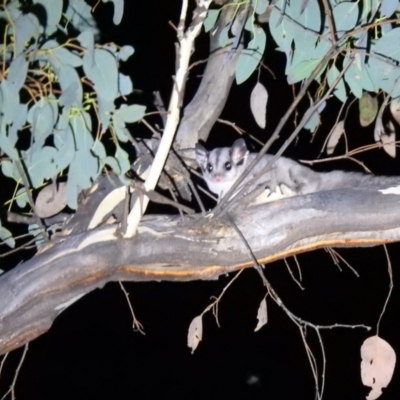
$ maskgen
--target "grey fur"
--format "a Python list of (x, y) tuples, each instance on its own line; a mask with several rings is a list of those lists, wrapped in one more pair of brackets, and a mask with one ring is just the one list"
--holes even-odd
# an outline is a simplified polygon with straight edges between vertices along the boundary
[[(297, 195), (341, 188), (362, 187), (374, 187), (388, 185), (400, 185), (400, 177), (377, 176), (354, 172), (334, 171), (323, 173), (319, 173), (286, 157), (280, 157), (269, 170), (258, 179), (257, 185), (263, 185), (274, 193), (284, 185), (288, 188), (292, 195)], [(209, 152), (201, 144), (196, 144), (195, 151), (197, 161), (202, 171), (203, 177), (210, 191), (217, 194), (221, 199), (258, 154), (249, 152), (243, 139), (237, 139), (231, 147), (217, 148)], [(273, 156), (265, 154), (241, 185), (246, 184), (271, 160)]]

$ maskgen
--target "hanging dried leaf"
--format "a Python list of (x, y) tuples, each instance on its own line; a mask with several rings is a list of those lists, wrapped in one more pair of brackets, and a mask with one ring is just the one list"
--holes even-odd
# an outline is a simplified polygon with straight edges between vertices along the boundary
[(386, 133), (381, 135), (381, 141), (383, 145), (383, 148), (387, 154), (393, 158), (397, 157), (396, 156), (396, 146), (395, 141), (396, 137), (394, 132), (387, 134)]
[(41, 218), (48, 218), (61, 212), (67, 205), (66, 184), (62, 182), (57, 185), (51, 184), (43, 188), (39, 193), (36, 200), (35, 205), (35, 211), (37, 215)]
[(192, 321), (189, 327), (188, 334), (188, 345), (192, 350), (192, 355), (199, 343), (202, 339), (202, 329), (203, 331), (202, 322), (202, 315), (195, 317)]
[(393, 117), (396, 122), (400, 125), (400, 98), (396, 98), (390, 102), (390, 110)]
[(344, 132), (345, 132), (344, 127), (344, 121), (342, 120), (337, 123), (337, 124), (332, 132), (327, 144), (327, 154), (329, 155), (333, 153), (338, 142)]
[(392, 347), (384, 340), (377, 336), (372, 336), (365, 340), (361, 348), (361, 356), (362, 360), (361, 365), (361, 375), (363, 384), (372, 388), (366, 400), (376, 400), (382, 393), (382, 388), (385, 388), (390, 383), (396, 363), (396, 355)]
[(385, 105), (383, 103), (379, 111), (378, 115), (376, 119), (374, 130), (374, 139), (375, 141), (379, 141), (382, 135), (385, 134), (385, 130), (383, 124), (382, 118)]
[(265, 128), (266, 124), (266, 109), (268, 98), (268, 93), (266, 89), (262, 84), (258, 82), (255, 86), (251, 94), (250, 101), (250, 107), (256, 122), (261, 128)]
[(376, 97), (372, 97), (368, 92), (363, 92), (362, 96), (359, 100), (360, 123), (362, 127), (369, 126), (375, 119), (377, 115), (378, 111), (378, 101)]
[(267, 307), (266, 299), (264, 298), (261, 302), (259, 307), (258, 309), (257, 316), (258, 322), (256, 327), (254, 331), (256, 332), (257, 331), (268, 322)]

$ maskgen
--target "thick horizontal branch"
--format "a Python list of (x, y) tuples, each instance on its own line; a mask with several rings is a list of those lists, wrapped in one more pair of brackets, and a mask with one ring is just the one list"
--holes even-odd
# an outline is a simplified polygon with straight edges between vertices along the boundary
[[(148, 216), (142, 220), (138, 234), (132, 239), (122, 239), (115, 234), (116, 226), (106, 226), (68, 237), (0, 277), (0, 355), (22, 345), (48, 330), (56, 316), (83, 295), (112, 281), (130, 281), (169, 280), (180, 281), (217, 279), (221, 275), (252, 265), (252, 260), (244, 243), (229, 221), (222, 219), (205, 218), (198, 215), (181, 220), (178, 216)], [(338, 247), (371, 246), (400, 240), (400, 227), (399, 196), (360, 188), (330, 191), (295, 197), (259, 206), (247, 208), (230, 216), (241, 231), (260, 263), (267, 263), (298, 253), (327, 246)]]

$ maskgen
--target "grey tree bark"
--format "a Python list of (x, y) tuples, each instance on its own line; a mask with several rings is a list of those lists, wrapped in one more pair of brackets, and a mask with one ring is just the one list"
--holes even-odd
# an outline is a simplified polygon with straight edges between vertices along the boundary
[[(0, 277), (0, 354), (10, 351), (37, 337), (48, 330), (57, 316), (65, 309), (87, 293), (112, 281), (132, 281), (167, 280), (180, 281), (217, 279), (220, 275), (252, 266), (253, 262), (246, 245), (227, 219), (210, 219), (197, 215), (184, 217), (163, 215), (145, 217), (141, 223), (138, 235), (129, 240), (120, 238), (116, 234), (116, 225), (107, 225), (60, 239), (51, 243), (47, 249)], [(231, 213), (229, 217), (242, 232), (259, 263), (266, 264), (288, 256), (323, 247), (348, 247), (371, 246), (400, 240), (400, 215), (398, 211), (399, 197), (394, 194), (384, 194), (378, 190), (360, 188), (329, 191), (289, 198)]]

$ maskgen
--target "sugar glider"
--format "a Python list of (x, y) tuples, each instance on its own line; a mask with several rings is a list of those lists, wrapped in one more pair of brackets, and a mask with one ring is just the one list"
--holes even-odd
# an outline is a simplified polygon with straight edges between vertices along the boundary
[[(274, 163), (270, 169), (257, 180), (256, 185), (264, 185), (271, 193), (278, 193), (283, 196), (273, 197), (269, 200), (273, 200), (277, 198), (341, 188), (360, 187), (368, 187), (388, 185), (400, 185), (400, 177), (377, 176), (355, 172), (335, 171), (319, 173), (291, 159), (284, 157), (280, 157)], [(243, 139), (237, 139), (231, 147), (218, 148), (208, 151), (199, 143), (195, 147), (196, 159), (202, 171), (203, 177), (210, 191), (218, 195), (218, 200), (223, 197), (258, 154), (249, 152)], [(241, 185), (248, 183), (259, 171), (263, 169), (274, 156), (265, 154), (245, 179)]]

